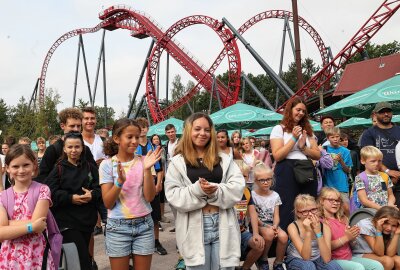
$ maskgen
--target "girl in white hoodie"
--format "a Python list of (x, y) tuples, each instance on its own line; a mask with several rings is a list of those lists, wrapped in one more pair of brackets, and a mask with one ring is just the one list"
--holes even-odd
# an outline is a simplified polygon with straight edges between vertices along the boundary
[(166, 175), (165, 190), (168, 202), (177, 210), (176, 221), (176, 237), (178, 248), (185, 261), (188, 270), (230, 270), (239, 265), (240, 253), (240, 232), (234, 208), (235, 204), (242, 198), (245, 181), (238, 167), (229, 156), (223, 153), (219, 154), (215, 131), (212, 121), (207, 114), (200, 113), (194, 113), (185, 122), (183, 136), (176, 148), (176, 154), (171, 161)]

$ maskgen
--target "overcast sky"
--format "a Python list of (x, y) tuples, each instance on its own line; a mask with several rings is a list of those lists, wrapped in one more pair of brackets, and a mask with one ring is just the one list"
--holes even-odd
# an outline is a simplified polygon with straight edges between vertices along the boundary
[[(66, 32), (79, 28), (93, 27), (99, 23), (98, 14), (102, 9), (121, 2), (90, 0), (52, 0), (20, 1), (0, 0), (2, 11), (0, 18), (0, 96), (9, 105), (15, 105), (21, 96), (30, 98), (47, 52), (55, 41)], [(166, 29), (175, 22), (187, 16), (198, 14), (207, 15), (219, 20), (225, 17), (237, 28), (250, 18), (261, 12), (274, 9), (291, 10), (291, 0), (217, 0), (148, 0), (144, 1), (128, 1), (124, 3), (153, 17)], [(333, 1), (299, 0), (298, 5), (300, 15), (317, 30), (327, 46), (332, 48), (333, 55), (337, 54), (340, 50), (379, 6), (384, 1), (378, 0), (337, 0)], [(117, 30), (112, 32), (106, 32), (106, 68), (108, 105), (116, 110), (117, 116), (128, 108), (128, 94), (134, 91), (150, 42), (149, 38), (142, 40), (130, 37), (128, 30)], [(61, 96), (63, 103), (60, 108), (71, 106), (72, 101), (78, 44), (78, 37), (65, 41), (55, 52), (50, 62), (46, 79), (46, 87), (51, 87), (57, 90)], [(274, 70), (278, 72), (283, 25), (283, 20), (271, 19), (259, 23), (246, 32), (244, 36)], [(198, 25), (182, 30), (175, 37), (204, 64), (209, 66), (222, 48), (222, 44), (214, 32), (205, 26)], [(83, 36), (92, 86), (94, 82), (101, 38), (101, 31)], [(400, 13), (396, 13), (371, 41), (380, 44), (399, 40), (400, 32)], [(302, 58), (310, 57), (320, 66), (321, 62), (318, 50), (306, 32), (300, 30)], [(257, 74), (264, 73), (241, 43), (239, 44), (243, 71)], [(77, 92), (77, 97), (88, 101), (87, 87), (81, 60)], [(181, 74), (184, 85), (191, 77), (171, 59), (170, 68), (170, 82), (175, 74)], [(165, 97), (165, 56), (161, 60), (160, 83), (161, 98)], [(294, 59), (287, 41), (284, 70)], [(103, 105), (103, 86), (99, 82), (96, 105)], [(221, 74), (227, 69), (226, 59), (216, 73)], [(144, 80), (138, 96), (144, 95)]]

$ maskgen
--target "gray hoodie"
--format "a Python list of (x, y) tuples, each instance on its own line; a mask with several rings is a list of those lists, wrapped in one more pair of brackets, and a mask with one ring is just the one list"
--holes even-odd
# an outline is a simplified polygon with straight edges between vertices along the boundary
[(208, 204), (219, 207), (219, 215), (220, 267), (231, 267), (239, 265), (240, 255), (240, 231), (234, 206), (242, 198), (245, 181), (239, 168), (229, 156), (220, 152), (221, 162), (221, 166), (223, 170), (223, 177), (216, 192), (209, 196), (202, 190), (198, 181), (193, 184), (187, 176), (186, 165), (183, 156), (179, 154), (173, 157), (171, 161), (167, 172), (165, 184), (165, 192), (167, 200), (177, 211), (175, 224), (176, 228), (176, 239), (179, 250), (184, 259), (187, 266), (196, 266), (205, 264), (205, 254), (203, 234), (203, 219), (202, 208)]

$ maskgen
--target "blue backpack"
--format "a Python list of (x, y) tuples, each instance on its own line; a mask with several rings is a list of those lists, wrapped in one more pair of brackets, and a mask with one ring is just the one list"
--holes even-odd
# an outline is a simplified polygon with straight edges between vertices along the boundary
[[(358, 209), (362, 208), (362, 204), (358, 197), (357, 191), (354, 183), (351, 191), (350, 198), (350, 206), (349, 204), (350, 211), (350, 215)], [(360, 172), (359, 176), (362, 181), (363, 181), (365, 188), (366, 193), (368, 193), (368, 177), (365, 171), (361, 173)], [(387, 187), (388, 187), (388, 183), (389, 177), (386, 173), (380, 172), (379, 173), (381, 177), (382, 177), (385, 182)]]

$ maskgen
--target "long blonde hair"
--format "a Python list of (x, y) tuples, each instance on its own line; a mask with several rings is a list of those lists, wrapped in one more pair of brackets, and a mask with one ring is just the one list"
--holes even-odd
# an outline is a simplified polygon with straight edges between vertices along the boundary
[(348, 223), (348, 219), (344, 213), (343, 205), (343, 201), (340, 192), (334, 188), (330, 187), (323, 187), (318, 198), (318, 205), (321, 215), (324, 220), (326, 220), (326, 217), (324, 212), (323, 203), (322, 201), (327, 198), (329, 194), (333, 194), (338, 197), (338, 198), (341, 202), (340, 207), (338, 212), (334, 214), (335, 219), (339, 220), (341, 222), (346, 224)]
[(198, 156), (191, 138), (191, 134), (193, 126), (193, 122), (201, 118), (205, 118), (208, 122), (210, 127), (210, 138), (209, 142), (205, 145), (205, 154), (203, 158), (203, 163), (206, 168), (210, 171), (212, 171), (214, 166), (220, 162), (220, 158), (218, 154), (219, 150), (217, 141), (215, 128), (211, 119), (207, 114), (202, 113), (198, 112), (191, 115), (185, 120), (184, 125), (183, 135), (176, 148), (175, 154), (181, 154), (184, 158), (185, 162), (190, 165), (195, 167), (199, 167), (200, 165), (197, 159)]

